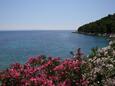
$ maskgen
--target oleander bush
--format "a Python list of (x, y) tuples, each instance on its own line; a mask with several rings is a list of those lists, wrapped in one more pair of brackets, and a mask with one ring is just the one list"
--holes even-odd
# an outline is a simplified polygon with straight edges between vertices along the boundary
[[(7, 69), (3, 71), (1, 71), (0, 76), (1, 85), (4, 86), (88, 86), (88, 82), (86, 78), (83, 74), (82, 68), (85, 63), (84, 61), (80, 60), (77, 59), (77, 57), (73, 59), (60, 60), (59, 58), (55, 58), (43, 56), (39, 56), (37, 57), (33, 57), (31, 58), (24, 64), (23, 65), (18, 63), (13, 64)], [(77, 56), (80, 57), (80, 54)]]
[(89, 84), (89, 86), (115, 86), (115, 52), (113, 48), (114, 47), (109, 46), (101, 49), (99, 49), (95, 52), (97, 52), (97, 54), (89, 58), (87, 62), (90, 68), (90, 71), (86, 74), (88, 78), (86, 79), (90, 81)]
[(11, 66), (7, 69), (0, 72), (0, 85), (3, 86), (115, 86), (115, 51), (110, 47), (105, 47), (107, 48), (93, 50), (93, 55), (89, 56), (91, 57), (84, 60), (82, 59), (82, 54), (80, 51), (80, 49), (78, 49), (77, 53), (73, 54), (74, 55), (73, 58), (62, 60), (60, 58), (52, 57), (48, 57), (41, 55), (42, 56), (33, 57), (29, 58), (29, 59), (25, 64), (21, 64), (17, 63), (10, 65)]

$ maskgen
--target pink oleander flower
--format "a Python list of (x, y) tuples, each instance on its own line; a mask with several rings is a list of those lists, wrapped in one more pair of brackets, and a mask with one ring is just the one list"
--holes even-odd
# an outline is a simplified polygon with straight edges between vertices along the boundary
[(66, 80), (60, 83), (59, 84), (58, 86), (72, 86), (71, 81), (70, 80)]
[(57, 66), (53, 69), (55, 71), (64, 70), (64, 65), (62, 64)]
[(27, 63), (30, 63), (31, 64), (36, 62), (38, 60), (36, 58), (33, 57), (29, 58), (29, 59)]
[(19, 78), (20, 74), (19, 72), (18, 72), (14, 69), (10, 69), (9, 68), (8, 73), (10, 76), (10, 77), (15, 78)]
[(19, 63), (13, 63), (15, 64), (11, 64), (11, 68), (14, 69), (20, 70), (22, 67), (23, 66)]
[(37, 78), (32, 78), (34, 77), (30, 78), (30, 82), (35, 86), (37, 86), (38, 82)]

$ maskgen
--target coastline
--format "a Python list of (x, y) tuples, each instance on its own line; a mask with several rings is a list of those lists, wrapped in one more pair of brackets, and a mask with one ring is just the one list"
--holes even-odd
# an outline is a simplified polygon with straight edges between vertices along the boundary
[[(115, 84), (115, 76), (114, 78), (115, 72), (114, 74), (115, 68), (114, 64), (115, 62), (115, 58), (114, 60), (115, 54), (115, 49), (111, 46), (113, 46), (113, 41), (111, 41), (108, 46), (102, 48), (94, 49), (93, 49), (91, 54), (89, 54), (88, 59), (83, 59), (82, 56), (83, 55), (79, 48), (75, 53), (72, 58), (64, 60), (62, 60), (59, 58), (48, 57), (43, 55), (43, 56), (41, 55), (36, 57), (32, 57), (24, 64), (17, 63), (10, 65), (12, 66), (6, 69), (7, 70), (0, 71), (0, 85), (11, 83), (13, 83), (13, 85), (21, 85), (23, 80), (27, 81), (29, 82), (23, 82), (23, 84), (27, 84), (25, 83), (36, 85), (36, 84), (38, 85), (40, 84), (36, 82), (38, 82), (42, 83), (43, 80), (42, 79), (49, 82), (49, 79), (54, 85), (56, 84), (57, 86), (60, 82), (64, 82), (69, 78), (70, 81), (77, 81), (83, 79), (83, 81), (85, 80), (85, 86), (114, 86)], [(60, 71), (66, 71), (66, 75), (61, 76)], [(77, 83), (75, 82), (68, 82), (73, 85)], [(40, 77), (42, 76), (42, 72), (45, 76), (49, 76), (47, 77)], [(39, 73), (40, 76), (35, 75), (35, 74)], [(55, 76), (56, 78), (56, 82), (58, 83), (55, 83)], [(36, 83), (33, 83), (35, 79)], [(111, 36), (109, 36), (113, 38), (115, 37)], [(80, 78), (78, 78), (74, 77), (76, 76)], [(66, 76), (67, 74), (67, 77), (63, 77)], [(79, 82), (82, 83), (84, 83), (84, 82)], [(34, 74), (35, 76), (33, 77)], [(12, 80), (15, 79), (14, 81)], [(44, 71), (45, 69), (45, 73)], [(51, 86), (53, 86), (52, 84)], [(70, 71), (71, 70), (73, 71)], [(28, 72), (25, 72), (26, 71)], [(10, 77), (7, 77), (8, 76)]]
[[(111, 48), (113, 51), (114, 53), (115, 51), (115, 46), (114, 48), (115, 44), (115, 33), (108, 34), (106, 33), (102, 34), (98, 33), (99, 34), (95, 33), (88, 33), (84, 32), (75, 31), (71, 33), (74, 33), (86, 35), (93, 36), (105, 37), (109, 42), (107, 46), (100, 49), (103, 51), (104, 50), (102, 49), (107, 50)], [(99, 52), (100, 52), (100, 51), (99, 50)]]
[(83, 32), (75, 31), (71, 33), (83, 34), (84, 35), (95, 36), (104, 37), (110, 40), (111, 41), (115, 41), (115, 33), (109, 33), (111, 34), (103, 33), (105, 34), (97, 33), (91, 33)]

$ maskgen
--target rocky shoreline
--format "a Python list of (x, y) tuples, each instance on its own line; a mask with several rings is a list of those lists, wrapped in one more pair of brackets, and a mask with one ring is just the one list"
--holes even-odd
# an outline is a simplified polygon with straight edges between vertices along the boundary
[(110, 38), (111, 36), (111, 34), (103, 33), (104, 34), (98, 33), (99, 34), (95, 33), (91, 33), (81, 32), (76, 31), (78, 32), (74, 31), (76, 32), (72, 32), (72, 33), (76, 33), (81, 34), (93, 36), (98, 36)]

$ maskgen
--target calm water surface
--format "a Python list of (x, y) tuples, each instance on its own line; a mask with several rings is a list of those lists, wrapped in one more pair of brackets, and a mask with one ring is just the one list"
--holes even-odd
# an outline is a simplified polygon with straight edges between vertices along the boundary
[(81, 48), (84, 53), (87, 54), (89, 53), (91, 48), (94, 47), (98, 46), (99, 47), (103, 47), (107, 45), (108, 43), (109, 42), (105, 39), (101, 37), (92, 36), (88, 36), (80, 34), (70, 33), (73, 31), (0, 31), (0, 69), (2, 69), (8, 67), (9, 64), (16, 62), (24, 63), (29, 57), (44, 54), (44, 55), (53, 56), (57, 56), (63, 58), (67, 58), (71, 56), (69, 52), (71, 51), (75, 51), (77, 48)]

